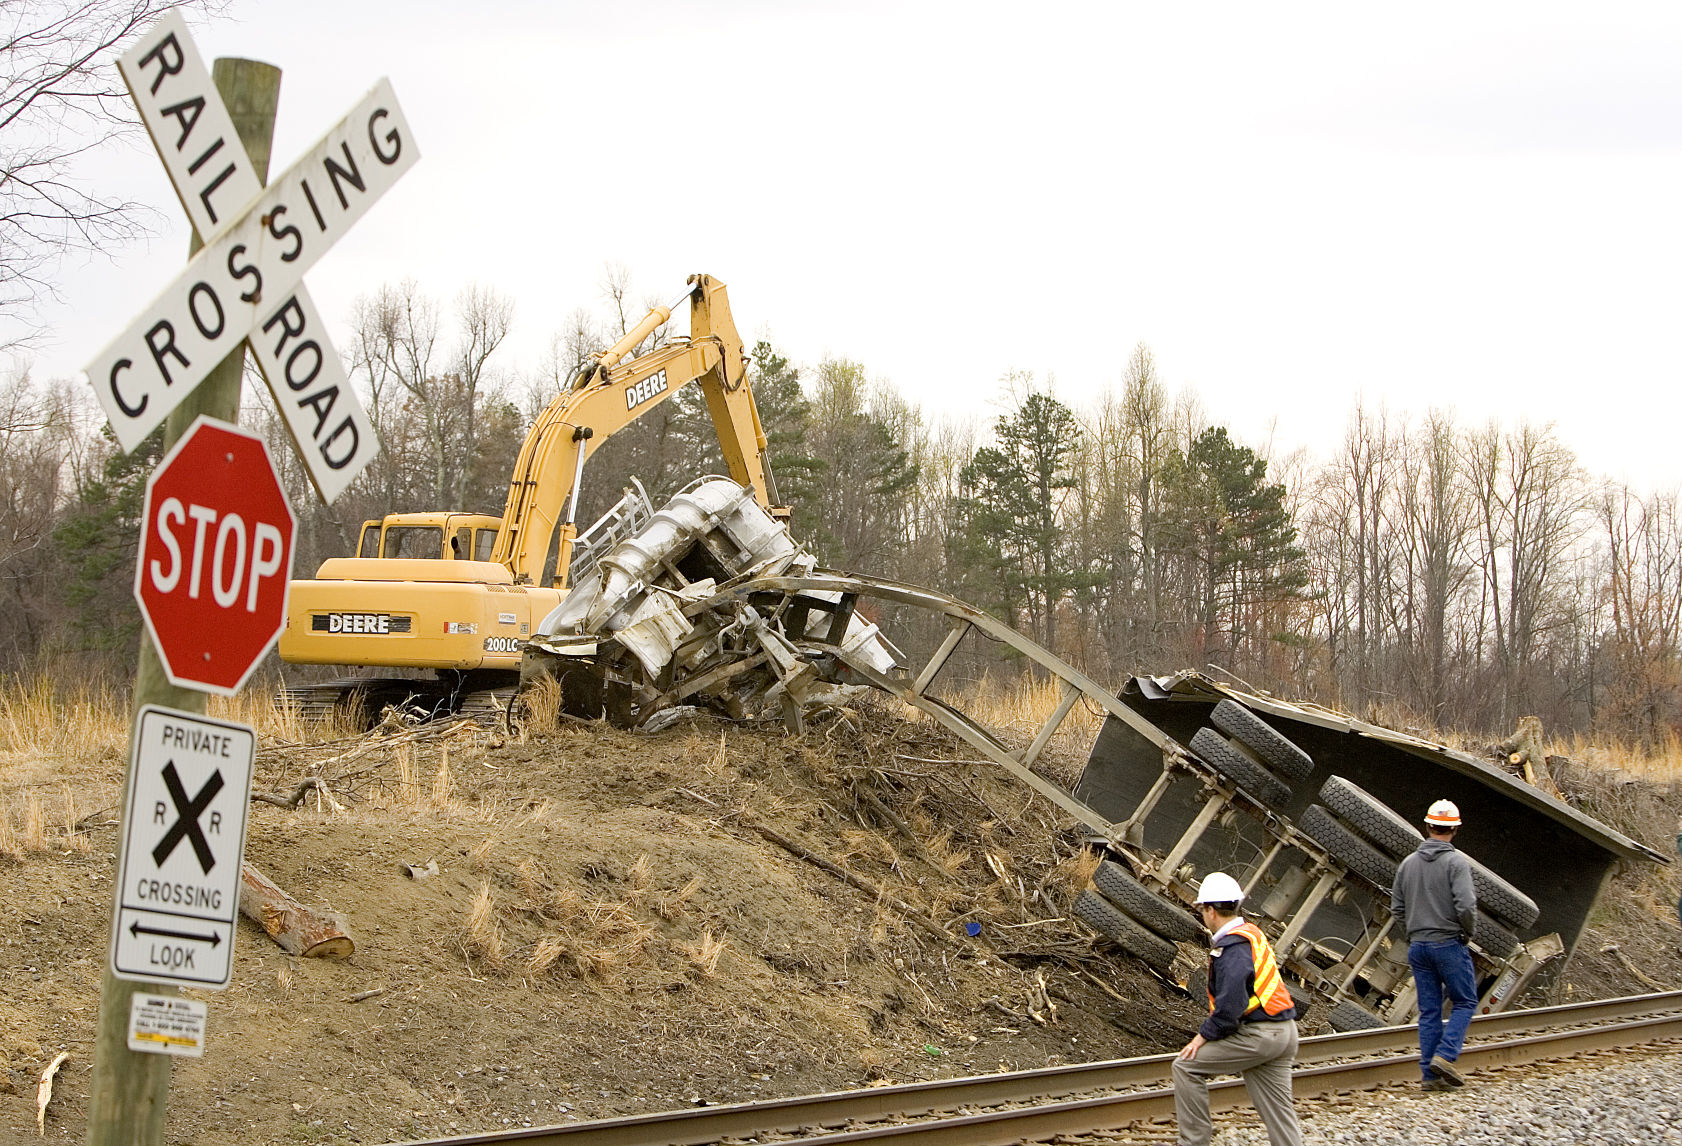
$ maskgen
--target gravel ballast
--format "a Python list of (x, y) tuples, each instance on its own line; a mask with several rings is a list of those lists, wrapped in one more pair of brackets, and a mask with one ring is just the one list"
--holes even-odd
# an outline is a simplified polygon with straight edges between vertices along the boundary
[[(1682, 1051), (1637, 1051), (1637, 1057), (1588, 1065), (1538, 1067), (1470, 1078), (1464, 1089), (1430, 1094), (1395, 1090), (1354, 1096), (1338, 1104), (1299, 1103), (1305, 1145), (1406, 1143), (1410, 1146), (1510, 1146), (1521, 1143), (1543, 1146), (1625, 1146), (1629, 1144), (1682, 1144)], [(1215, 1146), (1266, 1146), (1267, 1138), (1252, 1112), (1244, 1114), (1238, 1126), (1228, 1122), (1215, 1134)]]

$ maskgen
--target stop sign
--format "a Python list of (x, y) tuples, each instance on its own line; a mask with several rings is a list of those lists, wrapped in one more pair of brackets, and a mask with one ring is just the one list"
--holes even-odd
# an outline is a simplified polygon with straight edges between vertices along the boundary
[(284, 623), (296, 523), (261, 438), (232, 425), (201, 416), (167, 455), (147, 482), (134, 594), (171, 683), (228, 696), (237, 692), (275, 639)]

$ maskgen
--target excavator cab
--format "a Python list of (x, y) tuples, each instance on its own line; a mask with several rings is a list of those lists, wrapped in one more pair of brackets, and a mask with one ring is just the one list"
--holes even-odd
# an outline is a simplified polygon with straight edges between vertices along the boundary
[(502, 518), (480, 514), (443, 513), (407, 513), (389, 515), (382, 519), (367, 520), (363, 524), (355, 556), (361, 558), (471, 560), (488, 562), (502, 523)]

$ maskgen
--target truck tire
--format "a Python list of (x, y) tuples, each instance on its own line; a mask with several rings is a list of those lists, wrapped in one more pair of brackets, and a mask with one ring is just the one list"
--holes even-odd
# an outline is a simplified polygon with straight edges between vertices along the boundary
[(1487, 912), (1495, 919), (1521, 931), (1530, 928), (1539, 917), (1540, 909), (1534, 900), (1478, 861), (1468, 856), (1479, 909)]
[(1476, 929), (1471, 939), (1492, 958), (1498, 960), (1506, 959), (1518, 947), (1520, 942), (1516, 935), (1480, 909), (1477, 914)]
[(1157, 934), (1175, 941), (1202, 942), (1205, 932), (1197, 920), (1142, 884), (1122, 865), (1112, 861), (1103, 861), (1092, 878), (1099, 892), (1113, 904)]
[(1397, 866), (1395, 861), (1336, 821), (1326, 809), (1319, 805), (1310, 805), (1298, 820), (1297, 825), (1302, 832), (1321, 846), (1335, 859), (1344, 864), (1351, 872), (1368, 880), (1387, 895), (1392, 887)]
[(1314, 768), (1313, 760), (1302, 750), (1252, 711), (1229, 698), (1218, 703), (1212, 712), (1211, 722), (1215, 727), (1254, 752), (1272, 770), (1293, 783), (1299, 783), (1308, 779)]
[(1289, 787), (1230, 744), (1214, 729), (1205, 727), (1199, 730), (1190, 741), (1190, 749), (1213, 769), (1266, 807), (1279, 809), (1289, 802), (1291, 794)]
[(1330, 776), (1319, 791), (1319, 800), (1342, 820), (1369, 841), (1399, 860), (1414, 851), (1423, 840), (1422, 833), (1392, 809), (1364, 790), (1342, 777)]
[(1361, 1030), (1382, 1028), (1386, 1025), (1384, 1020), (1352, 1000), (1345, 999), (1339, 1001), (1332, 1007), (1327, 1016), (1328, 1025), (1335, 1031), (1340, 1033)]
[(1072, 913), (1099, 934), (1161, 971), (1166, 971), (1178, 952), (1174, 944), (1150, 931), (1141, 924), (1124, 914), (1096, 892), (1089, 889), (1081, 892), (1074, 901)]

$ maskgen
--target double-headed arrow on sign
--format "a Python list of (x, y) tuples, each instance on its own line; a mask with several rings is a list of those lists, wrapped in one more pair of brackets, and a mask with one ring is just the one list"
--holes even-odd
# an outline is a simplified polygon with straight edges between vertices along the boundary
[(130, 451), (243, 339), (247, 339), (322, 498), (331, 502), (379, 449), (374, 428), (352, 389), (319, 315), (302, 287), (302, 274), (412, 166), (420, 155), (386, 79), (265, 191), (178, 12), (170, 12), (119, 60), (119, 68), (203, 247), (146, 311), (90, 364), (87, 372), (121, 446)]
[(200, 933), (141, 926), (138, 920), (131, 924), (128, 930), (137, 941), (141, 935), (150, 935), (165, 938), (169, 938), (208, 943), (213, 949), (219, 946), (221, 940), (219, 932), (213, 930), (207, 935)]

